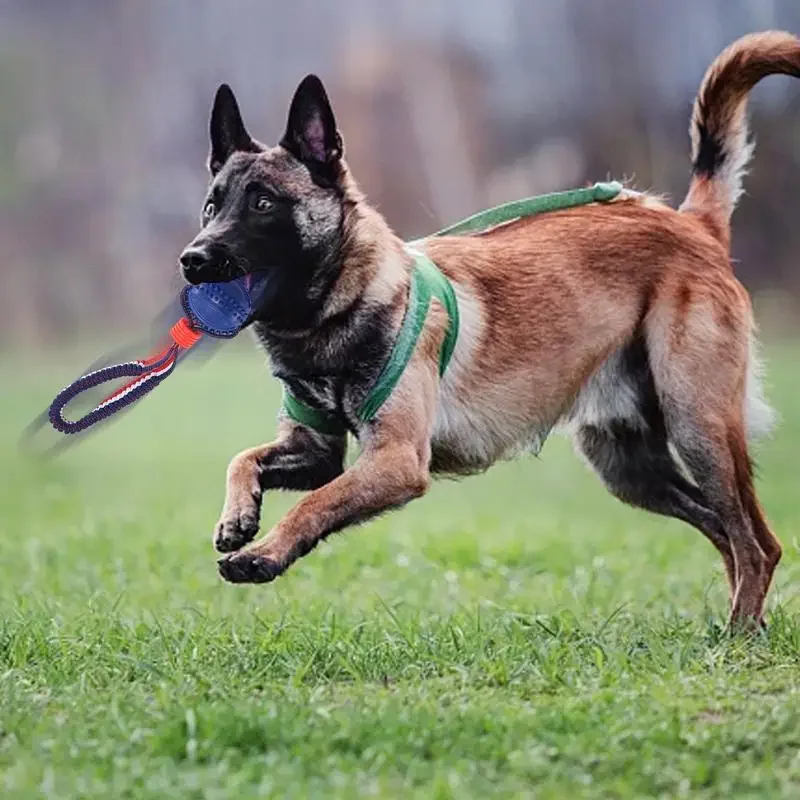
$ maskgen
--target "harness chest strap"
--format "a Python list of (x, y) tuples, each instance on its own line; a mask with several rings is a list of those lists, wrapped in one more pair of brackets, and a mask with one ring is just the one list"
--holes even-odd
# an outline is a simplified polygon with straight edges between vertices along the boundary
[[(452, 285), (430, 258), (410, 244), (405, 247), (414, 259), (406, 311), (393, 348), (380, 374), (356, 414), (360, 422), (368, 422), (372, 420), (394, 390), (411, 358), (426, 321), (432, 297), (438, 299), (448, 314), (448, 324), (441, 348), (439, 362), (439, 375), (443, 375), (451, 359), (457, 341), (459, 325), (459, 313), (455, 292)], [(346, 433), (347, 428), (335, 414), (308, 405), (300, 400), (284, 387), (283, 411), (292, 419), (321, 433), (335, 435)]]
[[(357, 413), (358, 419), (363, 422), (371, 421), (390, 395), (410, 360), (425, 323), (431, 299), (435, 296), (447, 311), (449, 322), (440, 353), (439, 372), (443, 375), (452, 356), (458, 336), (459, 324), (458, 306), (453, 286), (432, 260), (415, 247), (413, 241), (405, 247), (415, 260), (409, 294), (408, 307), (393, 349), (381, 373)], [(615, 199), (624, 188), (617, 182), (606, 182), (579, 189), (553, 193), (510, 202), (481, 212), (437, 232), (435, 236), (464, 234), (484, 231), (492, 227), (542, 213), (556, 211), (596, 202), (605, 202)], [(302, 403), (285, 385), (283, 408), (288, 417), (323, 434), (340, 435), (346, 433), (347, 427), (337, 415)]]

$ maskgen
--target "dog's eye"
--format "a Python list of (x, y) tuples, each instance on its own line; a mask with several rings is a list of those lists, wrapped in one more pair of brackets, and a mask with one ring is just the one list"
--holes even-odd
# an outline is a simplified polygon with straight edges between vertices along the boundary
[(211, 219), (214, 215), (216, 211), (215, 205), (213, 201), (208, 201), (203, 209), (202, 216), (204, 221), (206, 222)]
[(266, 213), (272, 206), (272, 200), (267, 194), (258, 194), (253, 196), (251, 203), (253, 210), (259, 213)]

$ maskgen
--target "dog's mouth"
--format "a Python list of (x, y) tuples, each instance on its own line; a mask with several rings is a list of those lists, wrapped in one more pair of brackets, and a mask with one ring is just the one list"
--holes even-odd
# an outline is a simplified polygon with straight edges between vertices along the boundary
[(188, 269), (183, 266), (181, 270), (183, 278), (186, 282), (192, 285), (198, 285), (204, 283), (228, 282), (242, 277), (248, 274), (246, 270), (232, 261), (226, 261), (221, 264), (199, 269)]
[(215, 253), (208, 249), (189, 246), (180, 257), (180, 269), (183, 279), (191, 285), (198, 285), (203, 283), (226, 282), (236, 279), (248, 274), (249, 270), (244, 262), (227, 254)]

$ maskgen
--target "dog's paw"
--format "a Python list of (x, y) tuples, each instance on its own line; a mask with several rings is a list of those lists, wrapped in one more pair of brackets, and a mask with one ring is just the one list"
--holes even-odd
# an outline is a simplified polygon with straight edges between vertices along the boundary
[(244, 552), (224, 557), (218, 561), (218, 572), (227, 581), (233, 583), (265, 583), (270, 582), (283, 573), (286, 569), (273, 559), (254, 552)]
[(254, 499), (251, 503), (244, 505), (235, 505), (230, 508), (226, 507), (214, 531), (214, 546), (218, 552), (229, 553), (238, 550), (251, 541), (258, 533), (260, 522), (260, 508)]

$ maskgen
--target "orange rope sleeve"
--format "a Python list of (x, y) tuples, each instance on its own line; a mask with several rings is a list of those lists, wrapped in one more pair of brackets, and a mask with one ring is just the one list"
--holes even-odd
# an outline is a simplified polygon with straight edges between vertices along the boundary
[(174, 342), (184, 349), (188, 350), (197, 343), (202, 336), (202, 334), (191, 327), (188, 321), (184, 316), (174, 324), (170, 330), (170, 334)]

